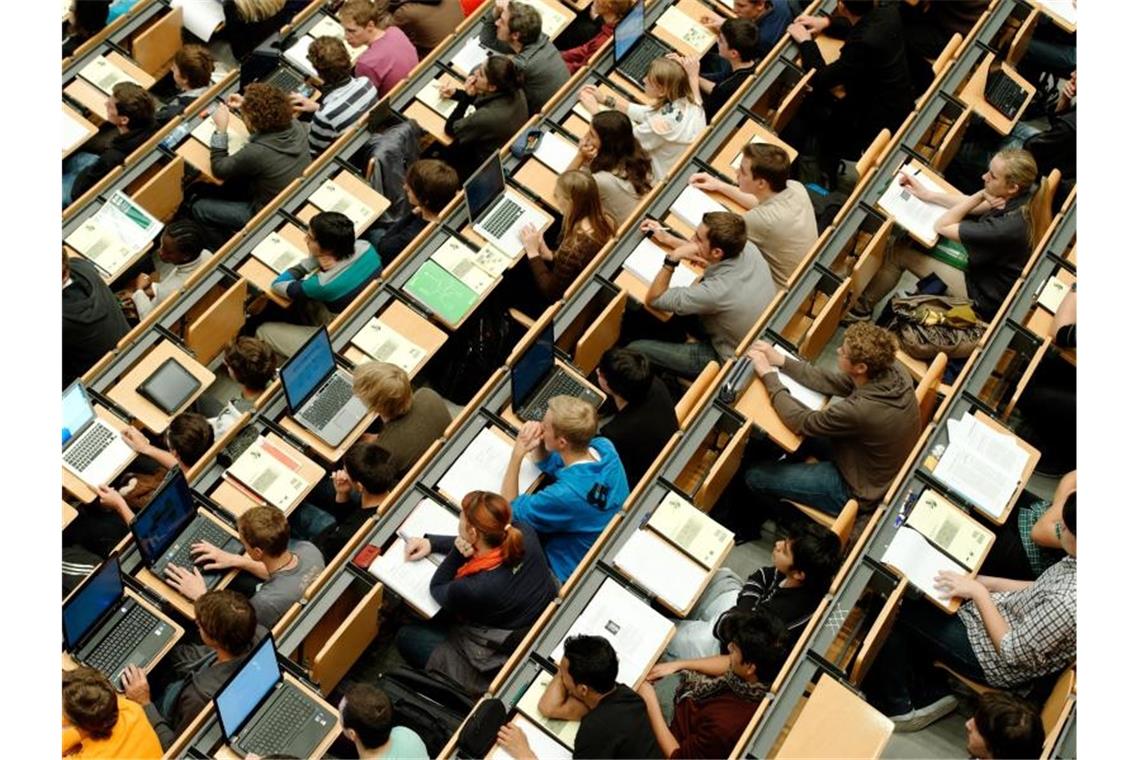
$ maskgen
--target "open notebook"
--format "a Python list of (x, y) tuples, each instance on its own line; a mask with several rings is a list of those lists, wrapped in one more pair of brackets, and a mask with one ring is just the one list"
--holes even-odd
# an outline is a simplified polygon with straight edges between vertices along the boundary
[(292, 506), (311, 485), (300, 473), (302, 464), (262, 436), (244, 451), (224, 473), (270, 505), (285, 510)]
[[(437, 486), (439, 491), (458, 504), (467, 493), (477, 490), (500, 492), (504, 475), (510, 459), (513, 443), (494, 429), (487, 427), (482, 430), (459, 456), (439, 481)], [(524, 458), (520, 471), (518, 487), (520, 493), (528, 492), (542, 474), (536, 465), (529, 458)]]
[(454, 513), (430, 499), (423, 499), (397, 530), (397, 537), (387, 549), (372, 562), (368, 570), (422, 615), (430, 619), (442, 608), (430, 594), (430, 582), (444, 555), (432, 554), (425, 558), (410, 562), (405, 559), (406, 541), (411, 538), (421, 538), (428, 534), (441, 535), (455, 535), (458, 531), (458, 517)]

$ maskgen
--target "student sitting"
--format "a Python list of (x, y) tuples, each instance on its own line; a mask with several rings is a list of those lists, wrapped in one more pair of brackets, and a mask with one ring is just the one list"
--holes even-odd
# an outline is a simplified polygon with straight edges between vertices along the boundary
[(405, 78), (418, 62), (418, 56), (411, 42), (401, 29), (392, 23), (392, 17), (386, 5), (381, 3), (374, 4), (368, 0), (349, 0), (339, 9), (338, 18), (344, 29), (344, 41), (351, 47), (368, 46), (357, 59), (355, 65), (355, 74), (370, 80), (381, 98)]
[(753, 56), (757, 45), (757, 26), (749, 20), (742, 18), (729, 18), (721, 25), (717, 38), (717, 52), (728, 64), (728, 71), (724, 73), (710, 73), (703, 77), (699, 76), (699, 61), (695, 58), (675, 58), (685, 67), (692, 90), (700, 92), (707, 121), (711, 122), (714, 115), (727, 103), (755, 69), (756, 60)]
[(587, 64), (590, 58), (612, 37), (617, 24), (621, 21), (633, 6), (633, 0), (593, 0), (590, 7), (590, 15), (598, 19), (602, 22), (596, 34), (581, 44), (568, 48), (561, 48), (561, 56), (571, 75)]
[(554, 205), (563, 216), (558, 247), (552, 252), (534, 224), (528, 224), (522, 228), (521, 235), (530, 269), (542, 306), (546, 306), (562, 298), (580, 273), (590, 265), (615, 232), (614, 222), (602, 209), (598, 187), (590, 173), (582, 170), (571, 170), (561, 174), (556, 181), (553, 197)]
[(1005, 758), (1009, 759), (1039, 757), (1043, 749), (1045, 733), (1040, 713), (1035, 706), (1022, 698), (1010, 693), (999, 691), (993, 691), (979, 695), (976, 713), (966, 722), (967, 742), (966, 748), (970, 757), (982, 760)]
[[(745, 222), (739, 215), (729, 212), (707, 212), (690, 242), (666, 232), (657, 221), (645, 220), (640, 228), (668, 250), (662, 265), (645, 297), (646, 304), (662, 311), (683, 315), (698, 315), (704, 336), (700, 342), (674, 342), (658, 339), (635, 340), (629, 347), (646, 355), (654, 365), (686, 378), (695, 378), (710, 361), (727, 361), (734, 357), (736, 347), (775, 296), (776, 291), (768, 265), (754, 245), (747, 240)], [(693, 285), (673, 288), (669, 283), (674, 271), (683, 259), (706, 265), (701, 279)]]
[[(247, 87), (244, 95), (231, 94), (225, 105), (219, 103), (212, 116), (215, 128), (210, 140), (210, 172), (219, 180), (247, 185), (249, 197), (239, 200), (217, 197), (199, 197), (191, 203), (192, 217), (208, 228), (214, 229), (215, 244), (222, 244), (233, 232), (242, 228), (253, 216), (291, 182), (300, 177), (311, 161), (304, 127), (293, 119), (291, 106), (285, 93), (274, 86), (255, 82)], [(231, 156), (228, 151), (229, 137), (227, 130), (231, 116), (229, 108), (237, 108), (250, 134), (248, 143)]]
[(66, 58), (72, 56), (78, 47), (101, 31), (107, 26), (111, 0), (71, 0), (69, 13), (67, 19), (67, 32), (63, 39), (62, 46), (62, 57)]
[(1035, 471), (1045, 474), (1059, 474), (1077, 466), (1077, 367), (1056, 350), (1077, 349), (1076, 334), (1077, 296), (1074, 284), (1057, 309), (1049, 330), (1054, 349), (1047, 352), (1032, 375), (1017, 405), (1020, 419), (1015, 428), (1024, 440), (1041, 451), (1042, 455)]
[(925, 91), (934, 78), (934, 74), (931, 63), (941, 55), (955, 33), (961, 34), (963, 38), (969, 37), (973, 26), (989, 6), (988, 0), (958, 0), (954, 2), (933, 2), (924, 6), (904, 4), (899, 7), (909, 72), (916, 94)]
[(431, 388), (421, 387), (413, 393), (410, 380), (406, 372), (398, 366), (384, 362), (366, 362), (355, 369), (353, 376), (353, 392), (380, 418), (369, 431), (373, 442), (384, 447), (391, 455), (391, 464), (400, 475), (404, 474), (442, 434), (451, 421), (451, 414), (442, 397)]
[(355, 239), (354, 223), (346, 216), (338, 212), (320, 212), (310, 219), (306, 239), (310, 257), (281, 273), (271, 284), (274, 292), (293, 301), (302, 312), (306, 324), (267, 322), (257, 328), (256, 335), (282, 356), (289, 357), (298, 350), (320, 325), (327, 324), (350, 304), (353, 300), (378, 274), (381, 268), (380, 258), (369, 242)]
[(1060, 542), (1061, 514), (1066, 501), (1076, 498), (1076, 470), (1068, 473), (1058, 482), (1051, 501), (1037, 498), (1027, 491), (1023, 491), (1013, 512), (996, 532), (996, 538), (979, 570), (982, 574), (1017, 580), (1032, 580), (1038, 577), (1050, 566), (1064, 557)]
[(992, 319), (1019, 277), (1033, 247), (1029, 202), (1037, 175), (1037, 168), (1031, 153), (1018, 149), (1001, 150), (991, 159), (988, 171), (983, 176), (984, 188), (969, 196), (931, 191), (904, 173), (899, 183), (920, 200), (948, 208), (935, 223), (935, 230), (941, 236), (962, 244), (968, 258), (965, 272), (939, 261), (901, 241), (888, 251), (881, 266), (862, 294), (851, 316), (868, 319), (877, 302), (892, 292), (905, 268), (921, 277), (934, 272), (946, 284), (948, 295), (971, 298), (976, 313), (984, 320)]
[(1076, 654), (1076, 498), (1063, 507), (1061, 541), (1067, 556), (1032, 582), (982, 576), (975, 578), (942, 570), (935, 580), (936, 588), (948, 598), (957, 597), (966, 600), (953, 616), (924, 600), (903, 604), (895, 624), (865, 680), (864, 689), (871, 704), (895, 722), (895, 732), (918, 731), (955, 709), (957, 702), (948, 692), (944, 679), (936, 675), (931, 663), (938, 659), (963, 676), (995, 688), (1011, 688), (1058, 672), (1072, 663)]
[[(656, 740), (644, 700), (628, 686), (617, 682), (618, 658), (610, 642), (601, 636), (580, 635), (567, 638), (556, 677), (552, 679), (538, 703), (539, 712), (547, 718), (581, 721), (576, 737), (573, 758), (661, 758), (663, 754)], [(515, 725), (508, 723), (499, 730), (498, 741), (515, 760), (535, 759), (524, 732)]]
[[(797, 358), (789, 358), (761, 340), (747, 352), (780, 420), (797, 434), (826, 439), (831, 451), (814, 451), (831, 461), (803, 462), (766, 462), (747, 469), (745, 480), (753, 494), (771, 499), (790, 499), (836, 516), (851, 497), (857, 499), (861, 510), (870, 510), (882, 498), (910, 453), (921, 431), (919, 413), (910, 375), (895, 358), (897, 343), (892, 333), (873, 325), (861, 322), (848, 329), (838, 350), (838, 371), (823, 370)], [(780, 381), (775, 368), (811, 389), (834, 397), (824, 408), (815, 412), (796, 400)]]
[(731, 618), (760, 611), (776, 616), (793, 640), (799, 636), (826, 593), (841, 560), (839, 539), (832, 531), (816, 523), (805, 521), (792, 526), (784, 539), (776, 541), (772, 554), (772, 565), (759, 568), (745, 580), (729, 569), (719, 569), (688, 617), (676, 624), (676, 633), (665, 652), (668, 659), (696, 659), (717, 654), (725, 643), (726, 624)]
[(743, 215), (749, 240), (758, 248), (768, 263), (776, 286), (787, 289), (794, 273), (814, 245), (818, 237), (815, 216), (808, 190), (799, 181), (789, 179), (790, 161), (786, 151), (775, 145), (748, 143), (742, 150), (735, 185), (716, 178), (705, 172), (696, 172), (688, 183), (704, 191), (721, 193), (748, 209)]
[(652, 105), (633, 104), (623, 97), (611, 95), (601, 98), (596, 85), (587, 85), (579, 93), (579, 100), (592, 115), (604, 108), (614, 108), (628, 115), (634, 126), (634, 134), (651, 159), (655, 176), (663, 179), (675, 162), (707, 125), (699, 97), (691, 88), (688, 76), (683, 66), (675, 60), (658, 57), (650, 66), (645, 78), (644, 90)]
[(310, 584), (326, 566), (321, 554), (313, 544), (303, 541), (291, 542), (289, 525), (281, 510), (271, 506), (257, 506), (245, 512), (238, 518), (237, 529), (245, 553), (240, 555), (227, 552), (206, 542), (195, 543), (191, 548), (195, 564), (193, 572), (175, 565), (167, 566), (165, 573), (167, 582), (180, 593), (192, 601), (206, 593), (206, 587), (199, 568), (222, 571), (234, 568), (246, 571), (261, 582), (250, 599), (260, 625), (271, 629), (291, 606), (300, 599)]
[(595, 113), (585, 136), (579, 142), (577, 154), (567, 169), (585, 169), (591, 172), (597, 185), (603, 210), (610, 216), (619, 227), (631, 216), (641, 199), (653, 188), (654, 180), (652, 165), (648, 155), (635, 138), (630, 118), (619, 111), (608, 110)]
[(370, 684), (359, 683), (347, 686), (339, 706), (343, 736), (350, 740), (356, 747), (357, 757), (364, 759), (379, 758), (391, 758), (401, 760), (428, 760), (429, 755), (422, 739), (411, 728), (393, 724), (394, 718), (391, 700), (383, 690)]
[[(439, 90), (442, 97), (455, 99), (458, 103), (445, 123), (445, 132), (454, 139), (446, 154), (446, 159), (456, 170), (461, 178), (467, 178), (493, 153), (498, 151), (523, 125), (528, 117), (521, 73), (509, 57), (492, 55), (469, 76), (460, 90), (450, 85), (442, 85)], [(468, 115), (468, 109), (473, 106), (475, 110)]]
[[(754, 52), (751, 53), (751, 60), (758, 61), (764, 59), (784, 34), (788, 25), (792, 21), (793, 13), (788, 0), (733, 0), (732, 6), (735, 17), (752, 21), (757, 32)], [(723, 19), (709, 15), (698, 19), (710, 30), (718, 32), (729, 19)]]
[(65, 163), (63, 181), (63, 206), (67, 206), (93, 187), (154, 134), (156, 130), (154, 101), (146, 90), (132, 82), (120, 82), (112, 88), (112, 94), (106, 101), (106, 120), (115, 129), (115, 134), (106, 149), (99, 155), (83, 152), (76, 153)]
[(157, 694), (158, 703), (153, 702), (150, 684), (144, 671), (136, 665), (128, 665), (123, 675), (123, 691), (126, 698), (141, 705), (163, 748), (168, 749), (207, 705), (226, 682), (240, 667), (254, 641), (257, 625), (255, 612), (249, 600), (238, 592), (226, 588), (206, 592), (194, 601), (194, 616), (203, 644), (180, 644), (171, 653), (175, 678), (164, 690)]
[(194, 272), (209, 261), (211, 254), (206, 250), (204, 233), (197, 223), (190, 220), (177, 220), (166, 226), (161, 235), (158, 259), (172, 267), (170, 273), (160, 277), (158, 271), (151, 275), (140, 274), (135, 283), (136, 288), (130, 295), (139, 319), (143, 319), (169, 296), (177, 292)]
[(321, 81), (321, 99), (319, 103), (298, 93), (291, 93), (289, 97), (296, 114), (308, 113), (313, 115), (309, 130), (309, 149), (315, 159), (347, 129), (356, 123), (378, 101), (376, 88), (366, 76), (352, 77), (353, 65), (343, 40), (329, 35), (313, 39), (306, 54)]
[(288, 22), (299, 9), (296, 7), (299, 0), (222, 0), (221, 4), (224, 12), (224, 23), (220, 30), (220, 36), (230, 43), (233, 56), (237, 61), (244, 61), (254, 49)]
[(129, 332), (130, 328), (119, 301), (104, 281), (94, 264), (82, 258), (70, 258), (65, 247), (61, 247), (62, 259), (62, 388), (66, 387), (89, 370)]
[(230, 396), (221, 403), (214, 399), (199, 402), (200, 409), (212, 412), (208, 419), (216, 437), (221, 438), (243, 414), (253, 411), (256, 400), (261, 396), (276, 377), (277, 364), (276, 355), (271, 346), (255, 337), (239, 336), (231, 341), (225, 348), (223, 354), (223, 367), (228, 378), (238, 384), (237, 393)]
[(637, 351), (614, 347), (605, 352), (597, 369), (599, 387), (613, 399), (618, 411), (609, 422), (601, 428), (599, 434), (612, 442), (622, 462), (628, 483), (637, 484), (679, 426), (672, 398), (661, 379), (653, 374), (649, 360)]
[[(671, 758), (709, 758), (728, 757), (764, 699), (786, 656), (787, 635), (780, 621), (770, 615), (751, 613), (734, 620), (726, 637), (728, 654), (655, 666), (636, 691), (645, 701), (653, 731), (663, 756)], [(682, 672), (681, 682), (675, 690), (672, 723), (666, 723), (653, 682), (674, 672)]]
[(160, 125), (178, 116), (197, 99), (204, 95), (211, 83), (215, 65), (214, 59), (208, 48), (201, 45), (189, 44), (181, 47), (175, 54), (172, 66), (172, 78), (178, 91), (173, 98), (158, 110), (154, 121)]
[(370, 230), (364, 235), (375, 247), (384, 265), (390, 264), (429, 223), (439, 222), (442, 211), (454, 198), (459, 188), (459, 177), (455, 170), (443, 161), (432, 159), (420, 159), (411, 164), (405, 177), (403, 189), (410, 209), (385, 230)]
[(447, 554), (431, 579), (430, 592), (453, 622), (414, 623), (400, 628), (396, 642), (402, 657), (414, 667), (443, 672), (476, 694), (484, 692), (523, 634), (559, 593), (535, 530), (525, 523), (512, 521), (512, 508), (502, 496), (484, 491), (472, 491), (463, 498), (457, 536), (433, 535), (407, 539), (406, 560), (411, 561), (422, 559), (432, 552)]
[(532, 6), (512, 0), (496, 0), (492, 13), (484, 16), (479, 38), (481, 44), (492, 51), (509, 55), (522, 75), (528, 116), (540, 112), (546, 103), (570, 77), (570, 73), (559, 52), (542, 30), (542, 18)]
[(62, 755), (74, 758), (161, 758), (163, 751), (155, 731), (149, 724), (142, 708), (134, 702), (119, 696), (107, 677), (93, 667), (81, 666), (63, 673), (62, 688)]
[[(589, 403), (574, 397), (559, 395), (550, 399), (543, 420), (526, 422), (518, 433), (503, 480), (502, 495), (510, 501), (517, 520), (528, 524), (538, 531), (552, 569), (561, 582), (565, 582), (630, 492), (618, 454), (610, 441), (597, 435), (597, 413)], [(529, 455), (540, 470), (556, 480), (535, 494), (519, 494), (518, 483), (522, 459)]]
[(403, 31), (415, 48), (420, 61), (431, 55), (439, 44), (458, 28), (463, 21), (464, 17), (459, 0), (388, 0), (387, 7), (392, 16), (392, 24)]

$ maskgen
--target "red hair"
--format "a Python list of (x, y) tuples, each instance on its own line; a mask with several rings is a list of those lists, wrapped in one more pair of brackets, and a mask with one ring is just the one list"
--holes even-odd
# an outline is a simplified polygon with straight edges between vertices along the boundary
[(479, 491), (472, 491), (465, 496), (461, 506), (468, 523), (480, 533), (491, 548), (502, 548), (504, 565), (516, 565), (524, 556), (524, 540), (521, 531), (511, 524), (512, 514), (510, 504), (501, 496), (493, 492)]

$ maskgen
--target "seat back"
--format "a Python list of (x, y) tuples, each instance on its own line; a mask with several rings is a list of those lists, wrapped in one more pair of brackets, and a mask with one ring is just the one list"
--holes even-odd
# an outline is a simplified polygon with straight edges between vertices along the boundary
[(923, 428), (929, 423), (933, 415), (938, 395), (938, 391), (948, 360), (947, 353), (939, 352), (929, 364), (926, 371), (916, 387), (915, 392), (920, 414), (920, 423)]
[(716, 375), (720, 365), (715, 361), (709, 361), (675, 406), (675, 412), (680, 428), (685, 429), (691, 416), (695, 413), (698, 401), (703, 395)]

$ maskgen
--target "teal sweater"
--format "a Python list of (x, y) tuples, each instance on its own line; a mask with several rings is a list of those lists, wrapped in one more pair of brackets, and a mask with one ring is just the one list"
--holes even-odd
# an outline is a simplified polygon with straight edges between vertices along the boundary
[(379, 255), (371, 244), (357, 240), (354, 253), (350, 258), (339, 262), (327, 271), (320, 271), (315, 258), (310, 258), (280, 274), (272, 284), (273, 291), (292, 300), (304, 298), (325, 303), (330, 312), (339, 313), (378, 275), (382, 267)]

